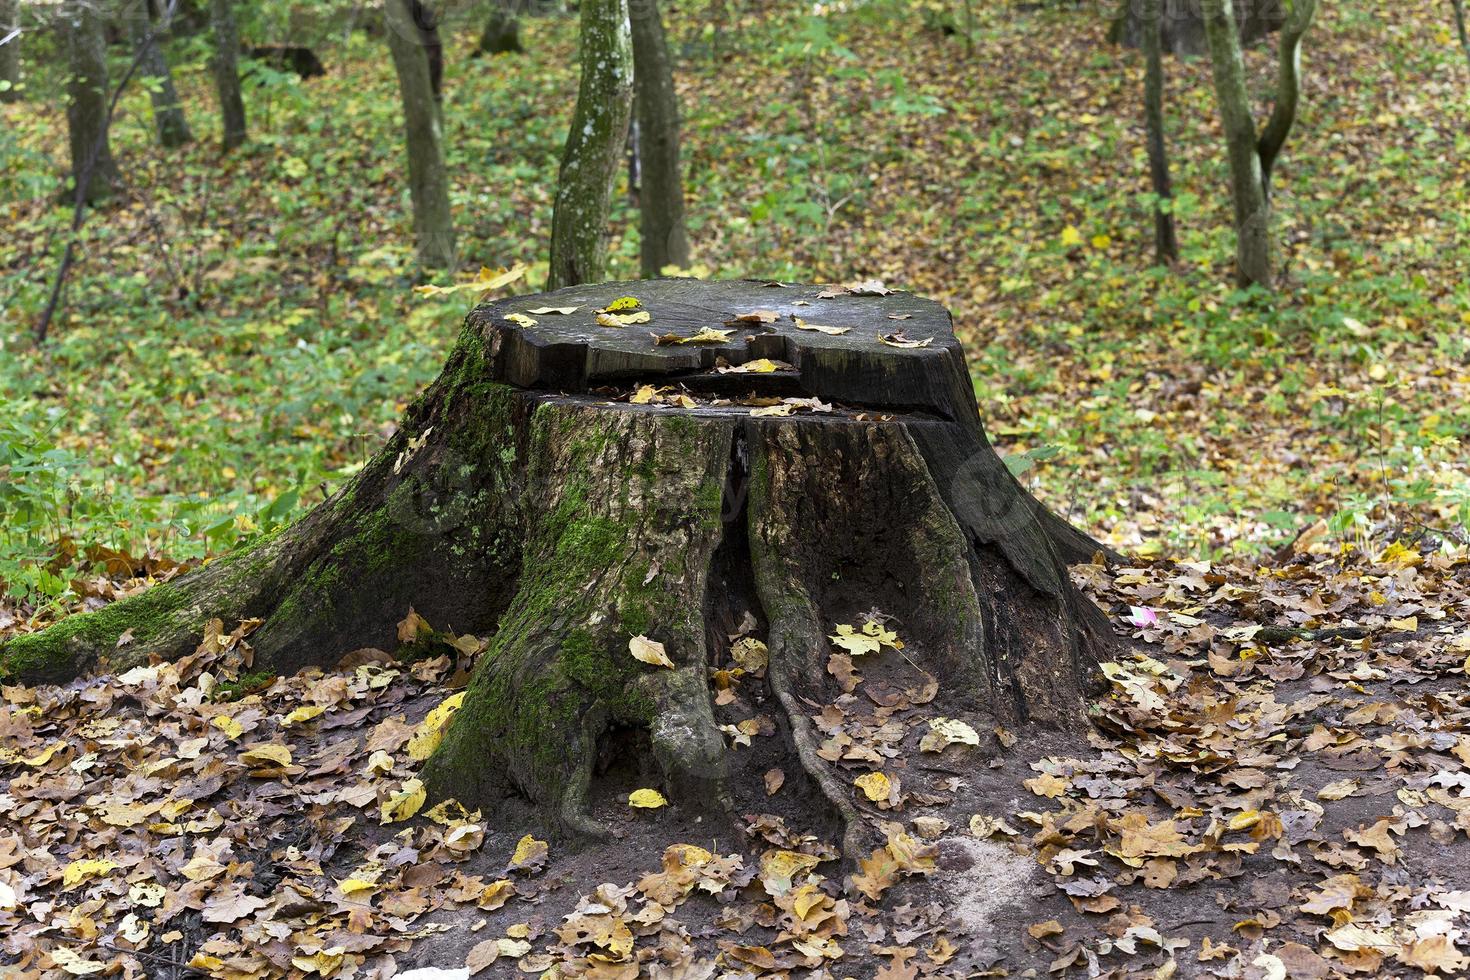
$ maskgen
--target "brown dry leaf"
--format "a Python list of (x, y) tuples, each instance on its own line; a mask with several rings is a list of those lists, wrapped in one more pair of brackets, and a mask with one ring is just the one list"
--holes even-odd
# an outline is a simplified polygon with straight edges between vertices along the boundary
[(736, 326), (748, 324), (760, 325), (774, 323), (781, 317), (777, 311), (766, 309), (759, 309), (749, 312), (738, 314), (729, 320), (725, 321), (725, 326)]
[(1065, 931), (1059, 920), (1053, 919), (1027, 926), (1027, 932), (1032, 938), (1040, 939), (1055, 935), (1060, 935)]
[(773, 796), (778, 792), (784, 783), (785, 779), (785, 774), (783, 770), (779, 768), (773, 768), (764, 773), (764, 783), (767, 796)]

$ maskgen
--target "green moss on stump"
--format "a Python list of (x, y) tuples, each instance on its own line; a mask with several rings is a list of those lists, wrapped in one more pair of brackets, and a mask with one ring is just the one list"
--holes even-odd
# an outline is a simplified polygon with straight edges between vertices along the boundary
[[(42, 631), (17, 637), (0, 647), (0, 677), (31, 682), (59, 682), (72, 679), (79, 663), (91, 658), (98, 651), (119, 651), (114, 659), (121, 662), (140, 660), (159, 639), (172, 639), (184, 625), (179, 614), (188, 604), (186, 592), (165, 582), (138, 595), (118, 601), (95, 612), (73, 615)], [(131, 629), (132, 640), (119, 650), (117, 641)]]

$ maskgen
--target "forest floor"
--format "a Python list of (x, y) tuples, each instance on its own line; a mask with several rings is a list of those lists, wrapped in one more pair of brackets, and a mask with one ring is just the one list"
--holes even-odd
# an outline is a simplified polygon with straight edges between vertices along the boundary
[[(738, 826), (711, 829), (676, 807), (629, 808), (638, 773), (607, 773), (597, 807), (622, 835), (607, 847), (572, 850), (527, 815), (415, 814), (413, 733), (449, 696), (455, 664), (383, 662), (223, 688), (249, 644), (232, 623), (192, 661), (52, 688), (0, 690), (0, 969), (147, 976), (383, 975), (389, 963), (500, 976), (551, 969), (619, 978), (641, 956), (651, 977), (761, 976), (825, 961), (832, 977), (1087, 975), (1306, 977), (1470, 974), (1470, 747), (1464, 677), (1470, 646), (1464, 445), (1470, 409), (1470, 78), (1439, 5), (1330, 3), (1308, 44), (1305, 112), (1276, 179), (1286, 285), (1275, 299), (1231, 289), (1224, 165), (1204, 62), (1170, 63), (1169, 104), (1185, 259), (1176, 270), (1151, 270), (1138, 57), (1109, 47), (1092, 13), (977, 5), (973, 48), (904, 5), (737, 18), (721, 30), (676, 18), (698, 274), (843, 281), (877, 276), (952, 306), (991, 434), (1043, 499), (1133, 558), (1134, 568), (1073, 570), (1113, 619), (1120, 644), (1088, 736), (1008, 731), (993, 763), (962, 744), (923, 752), (929, 721), (962, 713), (881, 657), (820, 719), (835, 765), (888, 795), (869, 803), (876, 850), (857, 870), (829, 861), (832, 828), (805, 825), (800, 784), (764, 765), (741, 770)], [(321, 31), (328, 76), (302, 83), (269, 76), (251, 99), (253, 143), (226, 160), (205, 140), (173, 156), (148, 146), (146, 95), (124, 97), (115, 139), (132, 187), (124, 202), (93, 217), (52, 343), (36, 352), (27, 339), (55, 268), (68, 212), (53, 205), (64, 144), (53, 77), (37, 77), (35, 101), (0, 107), (0, 396), (0, 636), (104, 603), (293, 518), (350, 477), (437, 368), (471, 299), (415, 296), (394, 80), (376, 40)], [(472, 24), (451, 32), (446, 115), (464, 269), (527, 262), (540, 283), (558, 153), (575, 89), (575, 31), (567, 21), (530, 20), (524, 57), (468, 61)], [(196, 128), (214, 131), (201, 45), (180, 39), (179, 80)], [(611, 274), (636, 269), (636, 214), (620, 193)], [(724, 711), (748, 710), (752, 759), (760, 752), (758, 684)], [(1254, 89), (1267, 90), (1269, 51), (1250, 54)]]
[(625, 759), (596, 779), (592, 810), (614, 837), (579, 846), (557, 840), (537, 814), (510, 802), (490, 819), (451, 804), (428, 807), (416, 775), (456, 697), (450, 686), (484, 645), (463, 636), (460, 656), (404, 664), (379, 651), (359, 651), (339, 670), (253, 679), (247, 670), (249, 625), (210, 632), (193, 657), (55, 688), (4, 687), (0, 758), (9, 828), (0, 833), (0, 958), (17, 978), (102, 973), (158, 978), (303, 976), (452, 978), (527, 975), (661, 980), (782, 976), (903, 978), (1055, 975), (1281, 977), (1464, 975), (1470, 968), (1470, 597), (1465, 557), (1395, 545), (1374, 556), (1351, 555), (1318, 538), (1261, 567), (1161, 561), (1137, 568), (1074, 567), (1074, 575), (1118, 625), (1109, 693), (1096, 704), (1087, 735), (995, 727), (891, 650), (859, 658), (860, 678), (811, 708), (826, 760), (852, 787), (874, 849), (844, 862), (797, 765), (783, 765), (758, 662), (743, 659), (744, 677), (717, 676), (719, 721), (729, 724), (737, 818), (727, 822), (689, 802), (644, 798), (656, 778)]

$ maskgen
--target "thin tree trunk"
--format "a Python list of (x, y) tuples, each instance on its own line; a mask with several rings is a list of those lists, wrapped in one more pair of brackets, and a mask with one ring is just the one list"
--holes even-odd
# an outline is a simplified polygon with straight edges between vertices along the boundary
[(1459, 39), (1468, 63), (1470, 65), (1470, 28), (1467, 28), (1467, 17), (1463, 0), (1451, 0), (1454, 15), (1457, 27)]
[(665, 266), (688, 267), (690, 254), (686, 227), (680, 157), (680, 111), (673, 78), (673, 68), (656, 0), (632, 0), (629, 7), (635, 71), (634, 84), (638, 137), (639, 204), (641, 216), (641, 273), (646, 278), (657, 276)]
[(1271, 265), (1269, 204), (1246, 80), (1242, 52), (1231, 3), (1227, 0), (1204, 0), (1205, 24), (1209, 42), (1217, 101), (1223, 124), (1231, 173), (1236, 247), (1237, 279), (1242, 286), (1254, 284), (1270, 289), (1274, 284)]
[(1169, 265), (1179, 260), (1179, 250), (1175, 218), (1172, 208), (1172, 187), (1165, 134), (1163, 101), (1164, 95), (1161, 28), (1162, 0), (1143, 0), (1145, 11), (1143, 46), (1146, 60), (1145, 85), (1145, 106), (1147, 126), (1147, 147), (1152, 185), (1155, 196), (1155, 260), (1158, 265)]
[(166, 10), (155, 20), (150, 0), (143, 0), (127, 19), (138, 55), (142, 75), (151, 82), (148, 86), (159, 143), (166, 148), (174, 148), (191, 142), (193, 138), (175, 87), (162, 44), (167, 35), (170, 10)]
[(1258, 140), (1257, 150), (1261, 160), (1262, 176), (1266, 191), (1269, 196), (1274, 165), (1294, 125), (1300, 99), (1300, 79), (1301, 42), (1315, 15), (1318, 0), (1296, 0), (1291, 15), (1280, 33), (1277, 89), (1275, 102), (1272, 113)]
[(455, 263), (455, 242), (449, 197), (449, 184), (444, 161), (441, 116), (433, 88), (430, 58), (421, 40), (421, 27), (415, 23), (411, 6), (415, 0), (387, 0), (385, 7), (388, 41), (398, 78), (403, 107), (414, 225), (420, 265), (427, 268), (451, 268)]
[(551, 289), (604, 279), (606, 264), (607, 225), (612, 190), (626, 138), (630, 114), (633, 83), (633, 66), (627, 0), (583, 0), (581, 7), (581, 78), (578, 97), (561, 162), (553, 217), (548, 284)]
[(21, 98), (20, 87), (22, 83), (20, 51), (21, 38), (18, 0), (0, 0), (0, 102), (15, 102)]
[(223, 149), (227, 151), (237, 148), (245, 142), (247, 135), (246, 115), (241, 90), (238, 66), (238, 57), (240, 48), (239, 35), (233, 8), (233, 0), (211, 0), (211, 17), (215, 46), (211, 61), (221, 113)]
[(409, 10), (413, 24), (417, 32), (417, 39), (424, 51), (428, 64), (431, 89), (436, 103), (442, 104), (443, 53), (443, 46), (438, 27), (438, 18), (432, 7), (421, 0), (410, 0)]
[(65, 8), (60, 25), (64, 34), (70, 68), (68, 115), (69, 140), (72, 177), (83, 201), (89, 204), (108, 198), (123, 189), (122, 175), (111, 153), (108, 132), (109, 126), (108, 85), (103, 28), (92, 0), (77, 0)]

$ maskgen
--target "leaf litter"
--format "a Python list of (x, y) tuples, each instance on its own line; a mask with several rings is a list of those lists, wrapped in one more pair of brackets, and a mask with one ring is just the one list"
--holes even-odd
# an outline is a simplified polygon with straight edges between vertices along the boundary
[[(734, 838), (709, 834), (663, 788), (630, 781), (604, 802), (622, 816), (611, 851), (566, 849), (528, 819), (498, 827), (451, 801), (430, 805), (416, 773), (464, 694), (444, 686), (468, 666), (447, 655), (413, 664), (362, 651), (341, 668), (274, 679), (239, 698), (253, 624), (213, 624), (194, 656), (58, 687), (3, 687), (1, 778), (10, 822), (0, 836), (0, 950), (14, 976), (161, 975), (165, 969), (218, 977), (383, 977), (417, 965), (481, 975), (588, 977), (1009, 976), (1023, 973), (1212, 976), (1455, 976), (1470, 968), (1465, 931), (1470, 908), (1470, 697), (1464, 692), (1470, 629), (1465, 553), (1428, 543), (1353, 552), (1318, 541), (1274, 562), (1245, 567), (1170, 560), (1124, 568), (1078, 565), (1073, 576), (1113, 618), (1119, 642), (1086, 738), (1002, 729), (949, 698), (897, 621), (876, 611), (831, 624), (830, 695), (806, 703), (824, 764), (844, 776), (873, 845), (846, 856), (815, 826), (772, 747), (780, 741), (760, 695), (770, 656), (751, 616), (732, 637), (709, 678), (720, 722), (756, 766)], [(1025, 886), (1014, 892), (986, 873), (987, 861)], [(459, 637), (452, 654), (471, 661), (480, 642)], [(985, 906), (982, 887), (1009, 895), (1007, 907)], [(634, 641), (629, 652), (657, 665), (657, 649)], [(411, 614), (404, 636), (428, 626)]]

